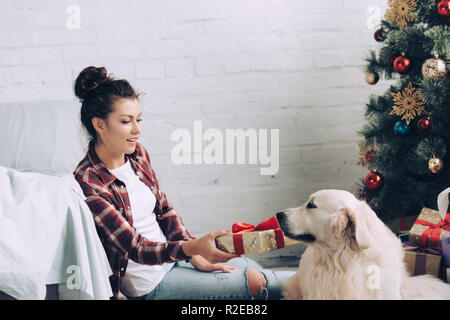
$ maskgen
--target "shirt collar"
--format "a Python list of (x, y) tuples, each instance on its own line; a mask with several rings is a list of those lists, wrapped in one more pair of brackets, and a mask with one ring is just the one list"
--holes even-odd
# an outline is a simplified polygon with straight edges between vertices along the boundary
[[(88, 157), (93, 166), (95, 171), (97, 171), (97, 172), (105, 185), (107, 187), (113, 182), (117, 179), (106, 167), (102, 161), (99, 158), (94, 148), (94, 142), (93, 140), (89, 142), (89, 144)], [(138, 152), (137, 147), (134, 152), (131, 154), (125, 154), (126, 157), (130, 160), (135, 161)]]

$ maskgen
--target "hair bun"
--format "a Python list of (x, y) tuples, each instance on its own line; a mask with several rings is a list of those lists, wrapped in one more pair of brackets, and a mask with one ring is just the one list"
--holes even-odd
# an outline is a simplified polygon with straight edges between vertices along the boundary
[(106, 68), (102, 67), (89, 66), (81, 71), (76, 80), (74, 88), (75, 94), (79, 99), (84, 99), (88, 93), (88, 92), (98, 87), (102, 83), (106, 81), (110, 80), (107, 75), (107, 71)]

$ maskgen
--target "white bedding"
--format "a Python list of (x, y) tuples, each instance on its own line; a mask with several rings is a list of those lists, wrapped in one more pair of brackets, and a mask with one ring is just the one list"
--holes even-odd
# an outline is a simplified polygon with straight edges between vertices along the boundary
[(0, 144), (1, 148), (0, 157), (0, 165), (10, 168), (53, 174), (63, 172), (70, 173), (75, 169), (78, 163), (86, 154), (88, 142), (81, 126), (80, 117), (80, 102), (75, 101), (41, 101), (22, 103), (12, 103), (0, 104)]
[(18, 299), (45, 299), (46, 284), (63, 283), (80, 289), (85, 299), (108, 299), (112, 294), (108, 278), (112, 273), (105, 252), (96, 232), (91, 212), (85, 202), (82, 191), (72, 174), (57, 176), (28, 172), (23, 172), (10, 168), (0, 166), (0, 290)]

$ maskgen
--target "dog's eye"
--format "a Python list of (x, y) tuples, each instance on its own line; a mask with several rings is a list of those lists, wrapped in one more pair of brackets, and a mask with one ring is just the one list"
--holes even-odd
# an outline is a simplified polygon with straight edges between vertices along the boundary
[(307, 208), (312, 209), (313, 208), (317, 208), (315, 204), (311, 201), (307, 204)]

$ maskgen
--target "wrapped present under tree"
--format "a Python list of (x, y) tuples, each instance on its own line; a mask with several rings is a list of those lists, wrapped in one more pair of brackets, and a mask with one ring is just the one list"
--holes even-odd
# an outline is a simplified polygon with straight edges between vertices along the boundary
[(448, 212), (445, 216), (445, 219), (442, 219), (439, 211), (434, 210), (427, 208), (423, 208), (419, 216), (413, 226), (410, 230), (409, 235), (409, 240), (417, 244), (422, 247), (435, 246), (441, 246), (441, 237), (450, 235), (450, 215)]
[(403, 248), (405, 251), (404, 261), (407, 269), (411, 276), (416, 276), (418, 275), (429, 274), (439, 278), (440, 272), (441, 262), (440, 247), (427, 247), (425, 248), (417, 246), (414, 242), (406, 241), (402, 242)]

